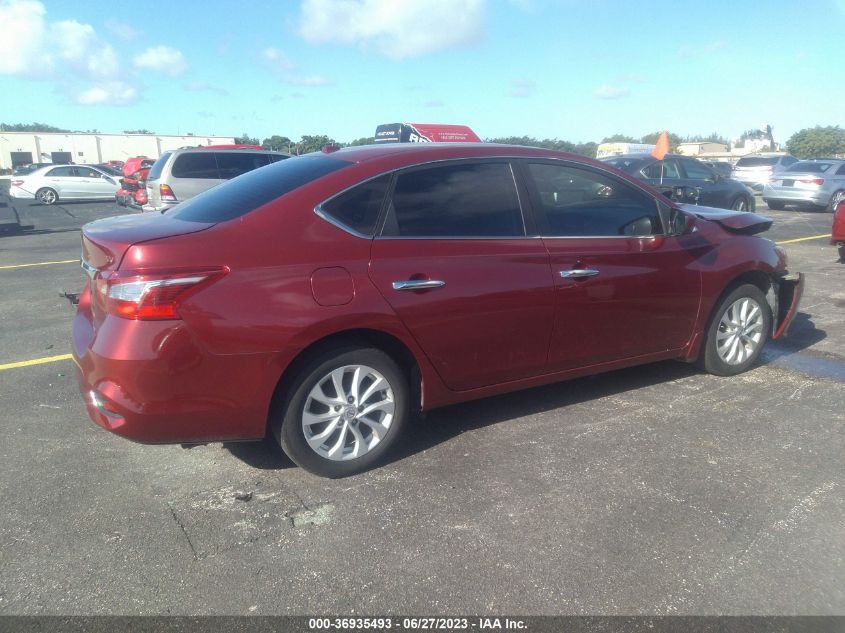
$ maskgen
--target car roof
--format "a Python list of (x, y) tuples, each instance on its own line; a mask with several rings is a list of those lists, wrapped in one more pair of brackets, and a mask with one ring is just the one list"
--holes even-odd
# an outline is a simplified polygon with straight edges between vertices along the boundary
[(182, 148), (171, 150), (165, 150), (162, 154), (168, 153), (172, 156), (191, 152), (208, 153), (230, 153), (239, 155), (252, 153), (269, 154), (283, 155), (287, 156), (288, 154), (272, 150), (241, 148), (213, 148), (215, 147), (206, 148), (199, 146), (197, 147)]
[(489, 157), (538, 157), (561, 158), (592, 161), (593, 159), (578, 155), (548, 149), (524, 146), (489, 143), (387, 143), (348, 147), (326, 153), (331, 157), (357, 163), (362, 163), (390, 157), (403, 158), (408, 162), (456, 158)]

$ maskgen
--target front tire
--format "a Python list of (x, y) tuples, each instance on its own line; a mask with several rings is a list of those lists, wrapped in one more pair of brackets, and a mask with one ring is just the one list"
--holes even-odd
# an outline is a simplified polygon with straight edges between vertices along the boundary
[(831, 197), (827, 210), (833, 213), (836, 209), (836, 206), (843, 200), (845, 200), (845, 190), (837, 190)]
[(368, 347), (350, 346), (339, 349), (331, 349), (315, 356), (297, 371), (297, 377), (287, 390), (280, 409), (271, 422), (274, 434), (284, 452), (298, 465), (316, 475), (333, 478), (349, 476), (372, 468), (389, 452), (401, 435), (409, 414), (409, 387), (405, 374), (393, 359), (381, 350)]
[(748, 200), (743, 196), (738, 196), (734, 200), (731, 205), (731, 209), (735, 211), (742, 212), (748, 212), (750, 207)]
[(41, 203), (46, 205), (50, 205), (55, 204), (58, 200), (58, 195), (55, 190), (46, 187), (39, 189), (36, 193), (36, 199)]
[(721, 376), (729, 376), (741, 373), (749, 369), (757, 360), (772, 329), (772, 315), (765, 295), (757, 286), (750, 284), (743, 284), (726, 295), (715, 309), (707, 330), (703, 348), (699, 360), (699, 366), (709, 373)]

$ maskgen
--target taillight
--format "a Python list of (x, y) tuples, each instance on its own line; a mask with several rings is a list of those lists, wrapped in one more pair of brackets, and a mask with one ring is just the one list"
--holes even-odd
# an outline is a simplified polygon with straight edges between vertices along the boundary
[(19, 186), (23, 184), (24, 182), (24, 180), (11, 180), (11, 186)]
[(141, 320), (165, 320), (181, 318), (178, 312), (181, 302), (189, 296), (218, 280), (228, 272), (228, 268), (214, 268), (175, 272), (154, 272), (122, 271), (110, 273), (103, 277), (98, 274), (94, 281), (96, 290), (95, 296), (99, 304), (106, 312), (123, 318)]
[(802, 179), (798, 181), (803, 184), (820, 185), (824, 184), (824, 179), (817, 178), (815, 179)]
[(162, 201), (175, 202), (177, 201), (176, 197), (170, 186), (166, 184), (159, 185), (160, 197)]

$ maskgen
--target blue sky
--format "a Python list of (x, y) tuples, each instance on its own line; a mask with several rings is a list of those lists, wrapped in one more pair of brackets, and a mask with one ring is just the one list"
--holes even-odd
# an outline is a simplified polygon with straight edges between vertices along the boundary
[(0, 0), (0, 122), (41, 122), (61, 127), (109, 132), (145, 128), (158, 132), (256, 136), (326, 134), (342, 142), (371, 135), (378, 123), (403, 121), (469, 124), (481, 137), (520, 135), (588, 142), (617, 132), (635, 136), (665, 128), (683, 135), (717, 132), (729, 138), (769, 122), (779, 142), (803, 127), (844, 124), (845, 0), (624, 1), (616, 0), (293, 0), (258, 2), (148, 0), (142, 3)]

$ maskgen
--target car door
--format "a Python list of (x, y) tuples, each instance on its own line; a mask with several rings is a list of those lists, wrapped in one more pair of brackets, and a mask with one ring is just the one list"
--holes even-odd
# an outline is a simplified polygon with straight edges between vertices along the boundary
[(721, 208), (731, 208), (737, 193), (736, 185), (718, 175), (714, 170), (694, 159), (685, 159), (678, 159), (684, 176), (683, 184), (695, 188), (698, 192), (699, 197), (698, 201), (699, 205)]
[(75, 168), (67, 165), (63, 165), (47, 171), (44, 177), (45, 182), (44, 186), (54, 189), (57, 193), (60, 199), (69, 199), (81, 197), (81, 180), (76, 174)]
[(117, 188), (116, 181), (95, 169), (79, 165), (74, 168), (81, 180), (82, 186), (81, 195), (86, 198), (113, 198)]
[(687, 236), (666, 235), (663, 218), (669, 207), (628, 183), (606, 172), (563, 161), (526, 161), (523, 166), (539, 230), (550, 256), (551, 273), (555, 283), (555, 315), (548, 360), (549, 371), (560, 371), (680, 349), (688, 342), (692, 334), (700, 302), (701, 282), (696, 259), (701, 255)]
[(512, 166), (507, 160), (461, 160), (406, 169), (396, 174), (380, 236), (373, 240), (370, 269), (371, 279), (416, 340), (446, 385), (453, 390), (464, 390), (515, 380), (544, 372), (553, 315), (553, 287), (549, 272), (548, 254), (540, 239), (526, 236), (525, 223)]

